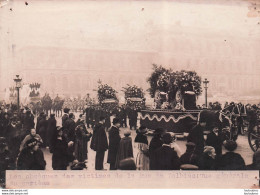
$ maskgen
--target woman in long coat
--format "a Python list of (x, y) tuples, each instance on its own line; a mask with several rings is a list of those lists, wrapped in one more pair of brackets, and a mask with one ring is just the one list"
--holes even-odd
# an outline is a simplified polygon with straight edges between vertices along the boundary
[(45, 147), (46, 147), (47, 141), (47, 131), (48, 123), (46, 119), (46, 115), (45, 114), (39, 122), (39, 134), (43, 141), (43, 142), (42, 146)]
[(133, 157), (133, 150), (132, 143), (132, 139), (133, 138), (129, 137), (131, 133), (131, 131), (130, 130), (126, 130), (124, 133), (125, 137), (120, 140), (119, 148), (117, 154), (115, 167), (118, 169), (120, 168), (119, 165), (120, 165), (120, 161), (126, 159), (126, 158), (130, 158)]
[(39, 148), (38, 142), (36, 139), (32, 139), (28, 141), (27, 140), (26, 146), (21, 152), (18, 158), (17, 163), (17, 169), (20, 170), (45, 170), (46, 162), (44, 159), (44, 157), (43, 153)]
[(57, 127), (57, 129), (53, 136), (52, 143), (50, 148), (50, 152), (53, 153), (52, 158), (52, 166), (53, 170), (67, 170), (67, 166), (69, 165), (69, 162), (73, 160), (73, 156), (69, 155), (68, 148), (68, 143), (66, 140), (66, 139), (63, 134), (63, 130), (61, 127)]
[(49, 146), (50, 146), (52, 137), (56, 130), (56, 126), (57, 122), (55, 118), (55, 114), (51, 114), (50, 117), (47, 122), (48, 123), (47, 127), (46, 140), (47, 141), (46, 145)]
[(88, 140), (89, 142), (92, 135), (92, 134), (89, 133), (86, 128), (84, 124), (80, 123), (79, 124), (76, 128), (76, 133), (75, 150), (75, 155), (76, 159), (80, 162), (83, 162), (87, 160), (88, 158)]
[(137, 132), (137, 135), (134, 141), (135, 141), (135, 148), (139, 149), (138, 150), (137, 156), (136, 159), (136, 164), (137, 170), (149, 170), (149, 149), (147, 137), (146, 138), (145, 134), (147, 131), (146, 127), (142, 126), (141, 126)]

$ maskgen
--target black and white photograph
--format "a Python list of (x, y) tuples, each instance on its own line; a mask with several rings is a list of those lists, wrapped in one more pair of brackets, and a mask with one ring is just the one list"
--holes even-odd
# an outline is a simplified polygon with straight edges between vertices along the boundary
[[(0, 0), (0, 184), (2, 189), (73, 188), (234, 188), (259, 189), (260, 147), (260, 0), (169, 0), (165, 1), (145, 0), (106, 1), (94, 0)], [(102, 180), (118, 183), (109, 186)], [(84, 178), (89, 184), (83, 184)]]

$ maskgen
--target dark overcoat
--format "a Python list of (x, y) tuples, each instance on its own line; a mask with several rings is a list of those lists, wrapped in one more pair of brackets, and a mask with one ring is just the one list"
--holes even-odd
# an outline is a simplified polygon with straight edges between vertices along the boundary
[(171, 148), (168, 146), (163, 146), (159, 148), (155, 151), (155, 170), (179, 170), (180, 168), (180, 161), (178, 156), (176, 152), (173, 148)]
[(119, 145), (121, 138), (119, 134), (119, 129), (114, 126), (113, 125), (109, 131), (109, 143), (108, 154), (108, 158), (107, 162), (110, 163), (114, 163), (116, 162), (116, 158), (119, 146)]
[(99, 125), (98, 123), (94, 129), (92, 138), (90, 148), (94, 150), (95, 151), (106, 151), (108, 148), (108, 144), (107, 137), (104, 126), (103, 124), (99, 123)]

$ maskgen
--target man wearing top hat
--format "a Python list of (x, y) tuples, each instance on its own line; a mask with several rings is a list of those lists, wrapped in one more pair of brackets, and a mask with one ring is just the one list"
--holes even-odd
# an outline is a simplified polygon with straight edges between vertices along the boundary
[(119, 134), (120, 120), (118, 118), (114, 118), (113, 121), (113, 126), (110, 128), (109, 133), (109, 141), (108, 154), (108, 158), (107, 162), (110, 163), (110, 170), (116, 170), (115, 165), (117, 153), (119, 146), (119, 145), (121, 138)]

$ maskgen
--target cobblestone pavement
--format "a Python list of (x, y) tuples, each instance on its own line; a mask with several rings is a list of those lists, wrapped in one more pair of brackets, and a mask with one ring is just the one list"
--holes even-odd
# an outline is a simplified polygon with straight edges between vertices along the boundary
[[(239, 135), (237, 142), (238, 146), (236, 150), (237, 153), (241, 154), (241, 155), (244, 159), (246, 164), (248, 164), (252, 163), (252, 160), (253, 152), (250, 148), (249, 143), (248, 145), (247, 135)], [(88, 158), (87, 169), (85, 170), (94, 170), (95, 160), (95, 152), (89, 148), (90, 144), (90, 141), (88, 144)], [(46, 170), (52, 170), (52, 165), (51, 167), (52, 162), (51, 157), (52, 159), (52, 155), (51, 152), (50, 154), (48, 149), (43, 149), (45, 159), (47, 163)], [(185, 152), (186, 148), (185, 143), (186, 145), (186, 140), (184, 139), (180, 139), (175, 142), (179, 145), (180, 149), (181, 148), (183, 154)], [(109, 165), (110, 164), (106, 163), (107, 157), (107, 152), (105, 153), (104, 164), (104, 169), (110, 170), (109, 169)], [(133, 129), (131, 135), (133, 141), (137, 133)], [(122, 138), (123, 137), (123, 133), (125, 128), (120, 128), (120, 133)], [(136, 157), (137, 151), (134, 147), (134, 141), (133, 143), (134, 157)], [(57, 118), (57, 125), (61, 125), (61, 118)], [(150, 143), (151, 137), (152, 136), (148, 136), (148, 140)], [(226, 151), (223, 146), (223, 153), (227, 152)], [(76, 114), (76, 119), (78, 118), (78, 114)], [(91, 128), (88, 130), (92, 132)]]

